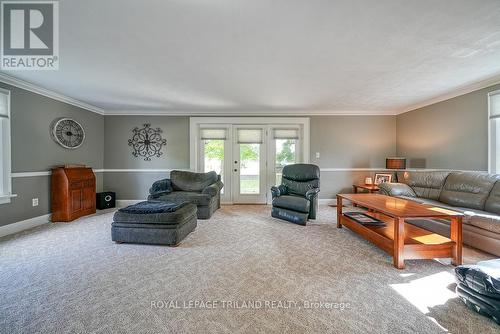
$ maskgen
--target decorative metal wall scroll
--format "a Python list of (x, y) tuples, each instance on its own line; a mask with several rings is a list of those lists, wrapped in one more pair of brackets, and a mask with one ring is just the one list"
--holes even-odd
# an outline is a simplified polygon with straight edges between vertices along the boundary
[(132, 147), (133, 149), (132, 155), (135, 157), (144, 157), (144, 161), (151, 161), (151, 157), (159, 157), (163, 154), (162, 147), (166, 145), (166, 139), (162, 138), (161, 134), (163, 131), (159, 128), (153, 129), (150, 124), (144, 124), (143, 128), (136, 127), (132, 130), (133, 134), (132, 138), (128, 140), (128, 145)]

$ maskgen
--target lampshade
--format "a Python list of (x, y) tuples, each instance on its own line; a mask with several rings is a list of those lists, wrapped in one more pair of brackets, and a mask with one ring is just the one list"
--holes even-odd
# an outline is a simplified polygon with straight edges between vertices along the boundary
[(398, 157), (393, 157), (389, 158), (386, 158), (386, 169), (406, 169), (406, 158)]

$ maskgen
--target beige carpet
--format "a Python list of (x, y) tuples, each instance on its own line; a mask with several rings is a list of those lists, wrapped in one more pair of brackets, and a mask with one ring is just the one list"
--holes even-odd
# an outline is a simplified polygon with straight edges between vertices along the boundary
[[(141, 245), (117, 244), (110, 241), (110, 224), (113, 212), (88, 217), (72, 223), (47, 225), (0, 240), (0, 333), (307, 333), (499, 333), (499, 327), (490, 320), (470, 311), (454, 296), (453, 266), (429, 260), (408, 261), (406, 270), (393, 269), (389, 256), (345, 229), (336, 229), (334, 222), (335, 208), (321, 207), (318, 221), (303, 227), (270, 218), (270, 208), (263, 206), (226, 206), (217, 212), (211, 220), (199, 222), (198, 228), (177, 248)], [(466, 248), (465, 260), (469, 262), (488, 257)]]

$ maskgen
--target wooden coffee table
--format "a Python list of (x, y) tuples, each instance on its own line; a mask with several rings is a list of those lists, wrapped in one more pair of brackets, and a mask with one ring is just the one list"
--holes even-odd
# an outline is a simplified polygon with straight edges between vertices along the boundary
[[(460, 265), (462, 261), (462, 214), (457, 212), (441, 208), (417, 203), (412, 201), (376, 194), (337, 194), (337, 228), (345, 226), (393, 256), (394, 266), (399, 269), (404, 269), (404, 259), (418, 259), (451, 258), (454, 265)], [(343, 200), (347, 200), (362, 207), (369, 209), (367, 214), (386, 223), (385, 227), (365, 226), (343, 215)], [(410, 218), (447, 219), (451, 220), (451, 234), (449, 238), (410, 224), (404, 221)]]

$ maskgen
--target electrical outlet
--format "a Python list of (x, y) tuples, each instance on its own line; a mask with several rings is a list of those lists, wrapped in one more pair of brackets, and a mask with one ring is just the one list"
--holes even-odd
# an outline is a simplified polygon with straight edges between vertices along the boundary
[(316, 159), (319, 159), (320, 157), (320, 152), (316, 152)]
[(33, 198), (32, 201), (32, 206), (34, 207), (39, 205), (39, 199), (37, 198)]

